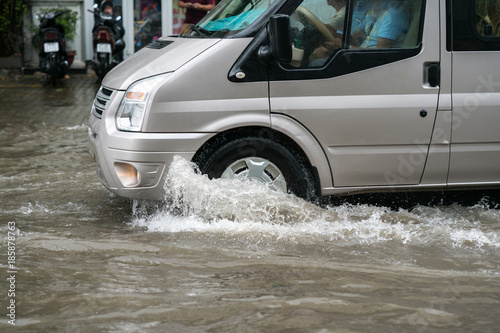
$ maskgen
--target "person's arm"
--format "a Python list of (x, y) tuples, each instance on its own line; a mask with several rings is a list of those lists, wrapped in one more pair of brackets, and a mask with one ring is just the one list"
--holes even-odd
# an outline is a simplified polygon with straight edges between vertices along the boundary
[(180, 1), (180, 0), (178, 2), (178, 6), (181, 8), (192, 8), (193, 6), (193, 4), (189, 2)]
[(204, 4), (194, 3), (192, 8), (200, 11), (204, 11), (207, 12), (214, 8), (214, 4)]
[(393, 46), (394, 41), (393, 40), (381, 37), (380, 36), (377, 40), (377, 48), (392, 48)]
[(405, 12), (402, 7), (401, 11), (396, 12), (392, 10), (388, 10), (381, 21), (380, 26), (378, 33), (376, 48), (392, 48), (396, 46), (398, 41), (402, 36), (402, 32), (408, 28), (408, 19)]
[(342, 41), (340, 38), (336, 38), (331, 42), (327, 42), (323, 43), (323, 45), (316, 48), (311, 56), (312, 59), (318, 59), (327, 58), (335, 51), (341, 48)]
[(361, 46), (361, 45), (366, 38), (367, 37), (365, 33), (358, 28), (357, 28), (355, 32), (351, 35), (351, 47), (355, 48)]

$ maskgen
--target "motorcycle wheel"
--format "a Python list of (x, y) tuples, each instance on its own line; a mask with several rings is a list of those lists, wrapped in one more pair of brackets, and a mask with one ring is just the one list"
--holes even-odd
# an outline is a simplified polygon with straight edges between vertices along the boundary
[(103, 80), (106, 74), (106, 65), (105, 63), (101, 63), (100, 65), (99, 76), (99, 82), (101, 83)]
[(57, 61), (56, 57), (52, 56), (53, 57), (50, 57), (49, 67), (50, 65), (49, 72), (49, 79), (53, 86), (55, 87), (57, 84), (58, 75), (57, 68)]
[(98, 74), (99, 79), (99, 83), (101, 83), (107, 73), (108, 69), (108, 64), (107, 66), (108, 61), (107, 56), (101, 56), (100, 59)]

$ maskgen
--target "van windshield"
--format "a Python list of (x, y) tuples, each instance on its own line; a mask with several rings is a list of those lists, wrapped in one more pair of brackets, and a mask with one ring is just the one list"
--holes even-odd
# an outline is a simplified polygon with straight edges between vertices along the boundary
[(235, 34), (249, 26), (259, 18), (276, 0), (234, 0), (232, 1), (224, 1), (214, 9), (195, 26), (192, 25), (189, 32), (185, 33), (183, 31), (183, 36), (187, 37), (224, 38)]

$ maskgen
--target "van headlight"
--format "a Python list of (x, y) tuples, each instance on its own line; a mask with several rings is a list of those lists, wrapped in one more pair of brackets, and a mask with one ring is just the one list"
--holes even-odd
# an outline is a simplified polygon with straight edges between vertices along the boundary
[(171, 73), (167, 73), (138, 81), (130, 86), (127, 90), (122, 100), (118, 111), (116, 115), (116, 126), (118, 130), (129, 131), (140, 131), (141, 129), (145, 113), (148, 103), (153, 91), (165, 77)]

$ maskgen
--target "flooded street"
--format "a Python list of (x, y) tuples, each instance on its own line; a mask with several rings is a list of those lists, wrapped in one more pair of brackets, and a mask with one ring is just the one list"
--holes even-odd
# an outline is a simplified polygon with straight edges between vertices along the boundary
[(169, 200), (163, 204), (134, 202), (111, 195), (99, 182), (87, 146), (87, 120), (98, 85), (88, 75), (74, 75), (56, 89), (28, 75), (22, 81), (0, 80), (0, 227), (2, 249), (0, 258), (1, 332), (375, 332), (498, 332), (500, 325), (500, 209), (498, 197), (479, 195), (469, 204), (453, 203), (438, 205), (396, 203), (394, 207), (344, 203), (326, 208), (321, 208), (253, 184), (224, 180), (210, 180), (194, 173), (187, 162), (181, 159), (175, 161), (169, 172)]

